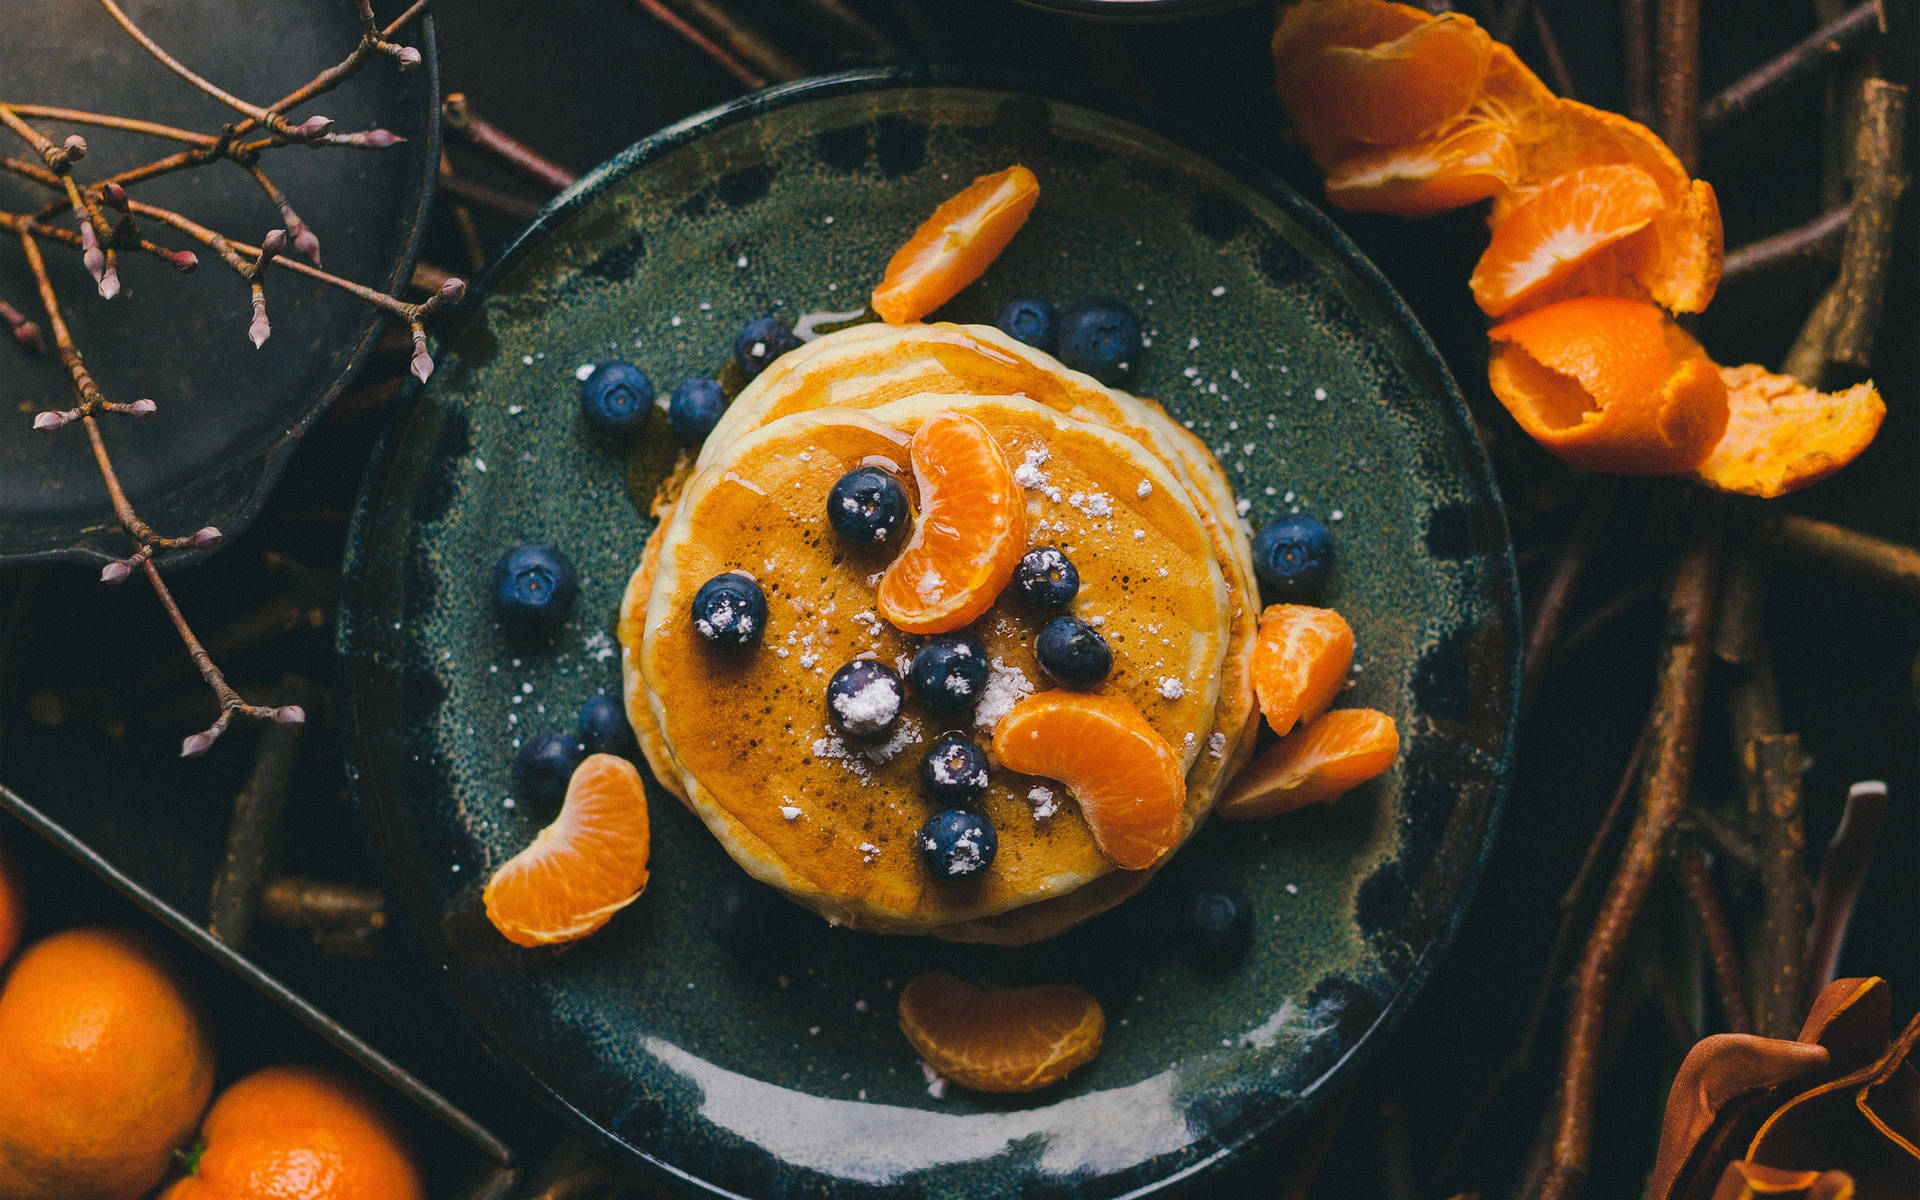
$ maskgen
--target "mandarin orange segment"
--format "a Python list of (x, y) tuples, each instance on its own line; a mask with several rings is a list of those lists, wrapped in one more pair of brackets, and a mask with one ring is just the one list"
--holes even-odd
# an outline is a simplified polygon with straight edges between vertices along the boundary
[(1298, 722), (1310, 720), (1327, 710), (1344, 685), (1353, 658), (1354, 636), (1347, 622), (1333, 609), (1284, 604), (1270, 606), (1261, 613), (1253, 650), (1251, 670), (1260, 710), (1273, 730), (1284, 737)]
[(891, 258), (882, 281), (872, 293), (871, 306), (886, 322), (897, 325), (916, 321), (935, 310), (980, 276), (1020, 230), (1038, 199), (1039, 185), (1034, 173), (1022, 164), (982, 177), (940, 205)]
[(1392, 767), (1399, 751), (1399, 735), (1393, 718), (1372, 709), (1331, 710), (1311, 720), (1256, 757), (1235, 779), (1214, 810), (1226, 819), (1252, 819), (1279, 815), (1313, 804), (1331, 801)]
[(1611, 297), (1585, 297), (1552, 304), (1493, 328), (1489, 377), (1494, 392), (1527, 433), (1568, 462), (1596, 471), (1648, 475), (1690, 474), (1720, 440), (1728, 421), (1727, 385), (1695, 341), (1653, 304)]
[(1011, 578), (1026, 547), (1026, 502), (1003, 450), (982, 423), (958, 411), (943, 411), (928, 419), (914, 434), (909, 450), (918, 492), (919, 512), (909, 541), (887, 569), (877, 590), (876, 610), (895, 627), (914, 634), (942, 633), (961, 628), (985, 613)]
[(509, 940), (528, 947), (575, 940), (593, 932), (640, 895), (647, 882), (650, 833), (644, 788), (638, 771), (629, 761), (603, 753), (586, 757), (572, 774), (559, 816), (493, 874), (482, 894), (489, 921)]
[(1100, 851), (1125, 870), (1141, 870), (1159, 863), (1179, 842), (1185, 826), (1186, 787), (1180, 756), (1129, 702), (1114, 697), (1062, 691), (1047, 691), (1021, 699), (993, 729), (994, 758), (1007, 770), (1059, 780), (1072, 793)]
[(1836, 393), (1822, 393), (1755, 365), (1719, 368), (1728, 391), (1730, 415), (1724, 435), (1698, 468), (1699, 480), (1721, 490), (1771, 498), (1816, 483), (1852, 461), (1871, 443), (1885, 415), (1885, 405), (1869, 381)]
[[(1644, 170), (1626, 163), (1577, 168), (1561, 175), (1512, 208), (1497, 226), (1469, 281), (1474, 297), (1484, 312), (1496, 318), (1583, 290), (1612, 291), (1607, 277), (1626, 273), (1618, 261), (1621, 242), (1647, 229), (1666, 205), (1658, 184)], [(1603, 276), (1596, 287), (1580, 275), (1597, 273)]]
[(1470, 119), (1455, 124), (1435, 137), (1401, 146), (1378, 147), (1350, 156), (1328, 168), (1325, 189), (1328, 201), (1350, 211), (1417, 217), (1437, 214), (1494, 196), (1508, 188), (1519, 175), (1519, 156), (1509, 133), (1494, 122)]
[(1319, 90), (1329, 50), (1336, 47), (1368, 49), (1389, 43), (1430, 23), (1433, 15), (1412, 6), (1373, 0), (1309, 0), (1282, 9), (1270, 47), (1275, 66), (1274, 92), (1291, 113), (1295, 127), (1322, 168), (1355, 148), (1355, 140), (1345, 130), (1340, 99)]
[(897, 1014), (903, 1034), (928, 1066), (963, 1087), (980, 1092), (1011, 1093), (1035, 1091), (1057, 1082), (1098, 1055), (1105, 1031), (1104, 1012), (1096, 999), (1081, 988), (1063, 985), (987, 990), (969, 984), (942, 970), (914, 977), (901, 992)]

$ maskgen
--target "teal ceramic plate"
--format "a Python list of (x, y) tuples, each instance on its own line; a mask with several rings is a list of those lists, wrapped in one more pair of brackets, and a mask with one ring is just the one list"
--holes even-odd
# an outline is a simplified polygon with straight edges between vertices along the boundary
[[(757, 1196), (1097, 1197), (1199, 1189), (1224, 1162), (1282, 1136), (1377, 1044), (1445, 946), (1484, 859), (1509, 761), (1517, 672), (1515, 583), (1500, 503), (1458, 395), (1432, 347), (1373, 268), (1310, 206), (1258, 171), (1195, 151), (1198, 135), (941, 72), (837, 76), (761, 93), (659, 133), (596, 172), (555, 204), (508, 254), (441, 350), (441, 367), (372, 465), (350, 552), (339, 643), (351, 686), (353, 767), (395, 900), (482, 1041), (552, 1104), (679, 1190)], [(643, 365), (662, 388), (722, 363), (736, 329), (755, 315), (858, 308), (899, 240), (937, 203), (976, 175), (1020, 160), (1043, 181), (1040, 204), (1008, 253), (941, 315), (985, 321), (1013, 294), (1123, 296), (1143, 317), (1153, 341), (1131, 380), (1213, 444), (1255, 523), (1297, 507), (1330, 522), (1340, 558), (1329, 599), (1358, 630), (1360, 673), (1345, 702), (1394, 714), (1405, 736), (1397, 769), (1335, 805), (1262, 824), (1211, 824), (1139, 898), (1059, 939), (1015, 951), (847, 932), (795, 914), (766, 955), (730, 956), (706, 929), (711, 898), (742, 876), (695, 819), (656, 791), (651, 886), (600, 933), (564, 953), (523, 954), (495, 935), (478, 909), (479, 885), (552, 815), (511, 802), (515, 739), (567, 726), (583, 698), (620, 687), (610, 626), (649, 527), (644, 506), (674, 456), (661, 418), (626, 459), (582, 430), (577, 401), (581, 368), (617, 356)], [(1105, 1051), (1061, 1086), (1023, 1098), (936, 1096), (894, 1023), (899, 985), (936, 966), (1003, 984), (1073, 980), (1096, 992), (1110, 1017)], [(488, 614), (488, 571), (503, 549), (523, 539), (556, 543), (580, 569), (581, 602), (551, 642), (508, 642)], [(1196, 973), (1170, 947), (1159, 916), (1186, 888), (1236, 887), (1253, 906), (1258, 936), (1244, 964), (1224, 976)]]

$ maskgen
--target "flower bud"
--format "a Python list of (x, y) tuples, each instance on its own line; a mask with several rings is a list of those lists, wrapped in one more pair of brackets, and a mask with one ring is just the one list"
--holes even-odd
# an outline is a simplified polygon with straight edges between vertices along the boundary
[(213, 546), (219, 543), (223, 536), (220, 530), (212, 526), (200, 528), (192, 537), (193, 544), (197, 547), (204, 548)]
[(71, 134), (64, 140), (63, 147), (67, 161), (71, 163), (80, 161), (85, 157), (88, 148), (85, 139), (77, 134)]
[(306, 716), (303, 708), (298, 705), (286, 705), (274, 709), (272, 715), (274, 720), (279, 723), (291, 725), (304, 723)]
[(191, 735), (183, 740), (180, 753), (182, 757), (195, 757), (203, 754), (213, 745), (214, 737), (209, 732), (203, 731)]
[(116, 560), (105, 565), (102, 569), (100, 575), (100, 580), (103, 584), (116, 585), (125, 581), (131, 573), (131, 568), (127, 562), (122, 560)]
[(128, 405), (126, 409), (127, 414), (138, 417), (143, 417), (151, 415), (158, 409), (156, 404), (151, 398), (141, 398)]

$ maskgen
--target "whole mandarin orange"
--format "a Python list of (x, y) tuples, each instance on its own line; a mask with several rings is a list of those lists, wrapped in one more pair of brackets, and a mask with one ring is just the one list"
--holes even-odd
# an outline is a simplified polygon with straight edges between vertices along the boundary
[(324, 1070), (299, 1064), (263, 1068), (228, 1087), (213, 1104), (201, 1129), (201, 1143), (190, 1173), (163, 1191), (160, 1200), (424, 1200), (425, 1188), (396, 1128), (373, 1100), (359, 1088)]
[(25, 906), (24, 887), (19, 877), (17, 868), (10, 863), (4, 844), (0, 844), (0, 966), (4, 965), (19, 944), (25, 921)]
[(59, 932), (26, 948), (0, 988), (0, 1195), (10, 1200), (136, 1200), (162, 1181), (174, 1150), (187, 1141), (212, 1092), (213, 1050), (192, 1000), (154, 947), (129, 931), (89, 928)]

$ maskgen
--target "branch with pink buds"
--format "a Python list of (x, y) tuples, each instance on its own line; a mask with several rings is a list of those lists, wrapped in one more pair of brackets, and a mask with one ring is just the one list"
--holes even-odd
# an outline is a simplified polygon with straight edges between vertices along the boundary
[[(283, 146), (389, 148), (404, 140), (384, 128), (340, 133), (324, 114), (294, 120), (286, 114), (340, 85), (377, 57), (390, 58), (403, 70), (420, 64), (420, 51), (394, 40), (430, 3), (417, 0), (387, 26), (378, 25), (370, 0), (355, 0), (362, 27), (360, 42), (346, 58), (272, 104), (257, 105), (231, 94), (182, 65), (155, 42), (112, 0), (98, 0), (102, 7), (155, 60), (199, 91), (243, 115), (214, 134), (203, 134), (133, 118), (0, 100), (0, 126), (32, 150), (32, 159), (0, 156), (0, 170), (45, 188), (48, 202), (31, 214), (0, 211), (0, 228), (18, 241), (38, 293), (52, 347), (40, 324), (1, 300), (0, 315), (15, 342), (31, 353), (56, 355), (69, 376), (73, 406), (37, 412), (32, 427), (49, 435), (76, 423), (82, 427), (119, 523), (132, 545), (131, 553), (102, 567), (101, 582), (120, 585), (138, 572), (145, 576), (220, 709), (211, 726), (183, 740), (182, 756), (204, 754), (238, 716), (298, 724), (306, 717), (299, 705), (250, 705), (233, 689), (192, 630), (159, 570), (159, 560), (172, 551), (210, 549), (222, 536), (212, 525), (181, 536), (163, 536), (141, 519), (123, 489), (102, 433), (102, 416), (153, 417), (159, 410), (153, 399), (109, 401), (92, 376), (64, 318), (41, 248), (44, 242), (76, 251), (105, 300), (120, 293), (117, 251), (147, 253), (185, 274), (200, 261), (194, 251), (160, 246), (142, 234), (141, 222), (173, 231), (206, 248), (247, 283), (252, 307), (246, 337), (259, 349), (273, 331), (267, 314), (265, 280), (273, 267), (343, 291), (407, 324), (413, 345), (412, 374), (424, 382), (433, 370), (424, 321), (464, 296), (464, 281), (448, 277), (428, 299), (414, 303), (322, 270), (319, 239), (258, 161), (263, 153)], [(230, 239), (174, 210), (143, 203), (129, 192), (142, 181), (228, 159), (247, 171), (281, 221), (254, 246)], [(57, 143), (32, 124), (45, 119), (156, 138), (185, 146), (171, 154), (87, 185), (75, 177), (74, 168), (88, 153), (85, 139), (74, 133)]]

